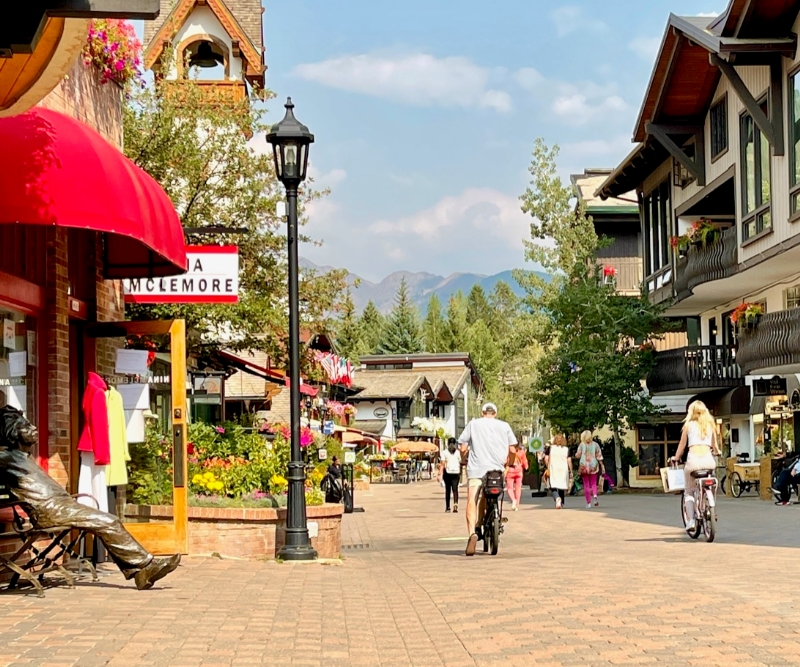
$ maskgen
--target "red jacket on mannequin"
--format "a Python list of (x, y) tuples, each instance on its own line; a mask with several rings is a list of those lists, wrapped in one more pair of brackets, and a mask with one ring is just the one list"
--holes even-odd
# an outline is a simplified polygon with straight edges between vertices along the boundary
[(83, 399), (82, 406), (84, 425), (78, 444), (78, 451), (85, 452), (94, 452), (94, 465), (108, 465), (110, 461), (110, 449), (108, 411), (106, 395), (107, 385), (101, 377), (93, 372), (89, 372), (87, 385)]

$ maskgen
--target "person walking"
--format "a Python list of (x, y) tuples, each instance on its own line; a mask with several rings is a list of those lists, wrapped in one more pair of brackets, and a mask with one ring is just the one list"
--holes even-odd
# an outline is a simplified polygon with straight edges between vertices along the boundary
[(512, 511), (517, 511), (521, 500), (523, 472), (527, 470), (529, 466), (526, 452), (518, 443), (515, 448), (515, 453), (510, 466), (508, 466), (506, 474), (506, 487), (512, 506)]
[(599, 504), (597, 488), (598, 480), (604, 472), (602, 451), (599, 445), (593, 441), (591, 431), (585, 430), (581, 435), (581, 442), (575, 455), (579, 460), (579, 473), (582, 478), (587, 509), (591, 508), (593, 504), (596, 508)]
[(702, 401), (694, 401), (689, 405), (683, 427), (681, 439), (675, 456), (670, 459), (676, 463), (681, 460), (684, 450), (688, 447), (687, 461), (684, 467), (685, 484), (684, 497), (685, 509), (688, 520), (686, 530), (691, 532), (696, 526), (693, 494), (698, 481), (690, 473), (701, 470), (715, 470), (716, 466), (714, 455), (720, 455), (717, 438), (716, 427), (716, 422), (706, 406)]
[(556, 509), (560, 509), (564, 506), (566, 493), (572, 480), (572, 464), (565, 436), (561, 433), (553, 437), (548, 456), (546, 457), (550, 486)]
[(451, 494), (453, 499), (453, 512), (458, 513), (459, 492), (458, 488), (461, 474), (462, 458), (461, 454), (457, 446), (457, 440), (454, 438), (449, 438), (447, 450), (442, 455), (438, 479), (439, 482), (444, 481), (445, 490), (446, 512), (450, 512), (451, 500)]

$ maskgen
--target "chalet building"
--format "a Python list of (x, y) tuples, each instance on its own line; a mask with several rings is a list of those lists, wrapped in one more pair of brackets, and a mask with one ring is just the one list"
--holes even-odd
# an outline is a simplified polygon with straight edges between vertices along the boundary
[(421, 353), (406, 355), (370, 355), (361, 357), (361, 367), (356, 371), (355, 384), (361, 390), (349, 400), (357, 406), (355, 427), (381, 438), (385, 441), (405, 438), (426, 437), (431, 435), (413, 426), (414, 418), (435, 418), (444, 420), (447, 433), (458, 435), (469, 420), (477, 416), (478, 393), (481, 385), (480, 378), (467, 353)]
[[(686, 405), (697, 397), (705, 400), (721, 424), (725, 453), (748, 453), (755, 459), (781, 445), (793, 450), (796, 428), (800, 426), (800, 392), (796, 392), (800, 370), (800, 196), (800, 62), (797, 51), (798, 5), (794, 0), (733, 0), (718, 18), (670, 16), (634, 130), (635, 148), (596, 190), (595, 195), (608, 202), (635, 191), (640, 212), (644, 284), (652, 300), (667, 305), (666, 316), (679, 323), (686, 343), (658, 353), (658, 365), (647, 379), (648, 391), (671, 412), (661, 423), (636, 426), (635, 443), (640, 461), (636, 479), (655, 481), (668, 456), (676, 451)], [(757, 304), (762, 314), (747, 322), (737, 317), (744, 304)]]

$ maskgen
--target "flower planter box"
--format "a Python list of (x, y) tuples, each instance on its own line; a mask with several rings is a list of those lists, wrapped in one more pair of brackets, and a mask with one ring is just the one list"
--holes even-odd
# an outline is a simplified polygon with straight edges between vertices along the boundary
[[(216, 553), (224, 557), (249, 558), (273, 558), (285, 542), (286, 508), (227, 508), (189, 507), (189, 555), (205, 556)], [(341, 523), (344, 507), (340, 504), (325, 504), (320, 506), (307, 507), (307, 518), (312, 536), (311, 541), (320, 558), (339, 558), (341, 548)], [(126, 522), (167, 521), (172, 520), (172, 506), (153, 506), (125, 505), (125, 518)], [(311, 524), (316, 524), (315, 532)]]
[(370, 491), (370, 483), (369, 479), (358, 478), (354, 480), (354, 489), (357, 491)]

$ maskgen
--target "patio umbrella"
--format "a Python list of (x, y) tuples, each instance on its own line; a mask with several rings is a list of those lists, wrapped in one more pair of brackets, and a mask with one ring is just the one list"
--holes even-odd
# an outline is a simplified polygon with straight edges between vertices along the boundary
[(346, 431), (342, 433), (342, 443), (345, 444), (377, 445), (379, 444), (377, 440), (361, 433), (350, 431)]
[(439, 453), (439, 446), (433, 443), (425, 441), (416, 441), (399, 440), (392, 449), (397, 452), (413, 454), (428, 453)]

